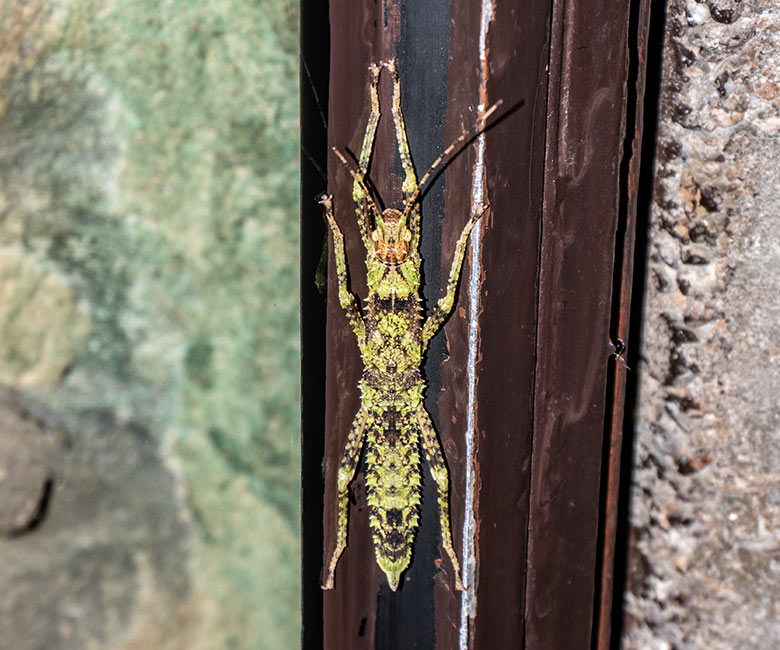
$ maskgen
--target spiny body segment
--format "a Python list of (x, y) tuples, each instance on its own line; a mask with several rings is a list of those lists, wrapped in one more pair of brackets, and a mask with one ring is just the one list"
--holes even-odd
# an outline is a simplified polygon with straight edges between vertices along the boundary
[[(456, 589), (462, 589), (458, 559), (452, 546), (448, 497), (448, 475), (441, 446), (423, 402), (424, 384), (420, 370), (427, 344), (452, 311), (469, 232), (487, 208), (486, 204), (470, 217), (458, 240), (445, 294), (425, 319), (420, 294), (420, 189), (431, 173), (466, 137), (466, 132), (442, 154), (418, 183), (411, 159), (400, 102), (400, 84), (393, 60), (369, 66), (371, 110), (356, 170), (350, 169), (353, 179), (353, 193), (360, 233), (366, 252), (368, 294), (362, 313), (355, 297), (348, 289), (343, 236), (335, 220), (331, 196), (320, 197), (334, 241), (339, 301), (356, 336), (364, 367), (360, 382), (361, 404), (353, 422), (338, 472), (338, 524), (336, 544), (322, 588), (333, 589), (336, 566), (346, 545), (349, 503), (348, 488), (356, 473), (360, 452), (364, 451), (369, 519), (377, 563), (385, 573), (391, 590), (396, 590), (402, 573), (409, 565), (419, 519), (422, 451), (437, 485), (442, 544), (454, 567)], [(404, 171), (402, 210), (391, 208), (381, 211), (371, 196), (365, 182), (379, 118), (378, 84), (382, 67), (390, 72), (393, 84), (392, 112), (399, 152)], [(335, 154), (346, 164), (338, 150)]]

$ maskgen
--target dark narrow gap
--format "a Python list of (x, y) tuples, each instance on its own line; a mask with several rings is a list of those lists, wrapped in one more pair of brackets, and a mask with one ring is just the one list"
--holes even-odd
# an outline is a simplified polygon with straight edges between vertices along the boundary
[[(601, 481), (599, 495), (598, 531), (595, 556), (596, 564), (593, 603), (591, 636), (590, 649), (595, 650), (599, 648), (601, 606), (603, 591), (602, 577), (604, 566), (604, 555), (606, 520), (607, 515), (605, 505), (607, 501), (607, 494), (610, 487), (608, 474), (610, 455), (612, 413), (614, 408), (615, 374), (615, 365), (626, 361), (616, 352), (609, 361), (607, 371), (604, 430), (603, 439), (601, 469)], [(616, 597), (617, 591), (613, 583), (613, 603), (621, 598)], [(620, 302), (613, 299), (613, 312), (615, 303)], [(611, 335), (611, 341), (616, 342), (615, 337)], [(620, 254), (616, 254), (616, 269), (617, 261)], [(623, 229), (621, 223), (619, 230)]]
[[(633, 254), (637, 232), (633, 233), (634, 241), (626, 240), (632, 236), (630, 229), (637, 225), (631, 212), (631, 165), (635, 155), (634, 144), (637, 128), (643, 128), (643, 124), (637, 124), (637, 110), (641, 92), (640, 47), (640, 15), (642, 0), (633, 0), (630, 4), (628, 31), (628, 65), (626, 89), (623, 153), (619, 174), (619, 198), (618, 217), (614, 243), (615, 249), (613, 268), (612, 299), (609, 336), (614, 352), (609, 361), (606, 376), (603, 442), (602, 448), (599, 519), (597, 543), (593, 617), (591, 636), (591, 648), (598, 649), (601, 632), (600, 620), (603, 594), (604, 558), (607, 527), (609, 491), (616, 489), (609, 476), (613, 430), (613, 412), (620, 406), (615, 402), (623, 397), (616, 394), (616, 364), (625, 363), (623, 355), (625, 343), (620, 337), (619, 326), (621, 322), (622, 294), (626, 271), (632, 279), (632, 269), (623, 265), (632, 263), (627, 257)], [(641, 160), (640, 175), (645, 171)]]
[(316, 197), (327, 189), (327, 123), (327, 114), (329, 67), (329, 16), (327, 3), (310, 0), (302, 0), (300, 6), (300, 140), (301, 144), (300, 165), (300, 275), (301, 395), (301, 453), (302, 619), (301, 641), (303, 648), (321, 648), (323, 644), (323, 595), (320, 587), (323, 540), (322, 510), (324, 485), (322, 475), (322, 462), (324, 449), (326, 297), (317, 287), (317, 278), (326, 230)]
[[(647, 215), (651, 201), (660, 70), (660, 48), (655, 43), (662, 43), (665, 0), (651, 0), (650, 21), (647, 37), (647, 65), (640, 126), (636, 124), (638, 93), (637, 82), (641, 77), (640, 63), (641, 1), (632, 2), (628, 34), (630, 55), (628, 75), (624, 156), (621, 162), (619, 219), (617, 231), (610, 338), (615, 348), (615, 354), (609, 364), (606, 392), (607, 398), (605, 414), (610, 415), (615, 407), (615, 364), (623, 363), (627, 365), (626, 389), (624, 404), (618, 497), (617, 530), (614, 561), (610, 626), (610, 647), (619, 647), (620, 643), (626, 556), (625, 542), (628, 525), (628, 511), (633, 443), (634, 411), (636, 406), (638, 349), (640, 339), (645, 276), (645, 261), (647, 245)], [(607, 491), (614, 488), (603, 473), (600, 493), (599, 530), (593, 625), (591, 646), (597, 648), (599, 641), (599, 606), (601, 602), (605, 521), (608, 514), (603, 507), (607, 500)], [(633, 250), (626, 248), (625, 238), (631, 210), (629, 189), (632, 142), (638, 126), (642, 128), (639, 176), (637, 187)], [(624, 258), (633, 254), (632, 286), (628, 341), (630, 346), (624, 351), (625, 342), (620, 339), (617, 329), (620, 316)], [(605, 420), (602, 466), (604, 472), (609, 468), (612, 419), (608, 416)]]
[(666, 0), (652, 0), (648, 40), (646, 83), (644, 103), (644, 125), (640, 171), (637, 193), (636, 233), (633, 282), (629, 334), (630, 345), (626, 352), (626, 362), (629, 369), (627, 377), (618, 501), (618, 515), (615, 548), (613, 593), (611, 619), (611, 650), (619, 650), (622, 644), (624, 595), (627, 577), (627, 560), (630, 531), (630, 495), (633, 472), (633, 457), (639, 377), (638, 373), (642, 330), (648, 244), (648, 223), (652, 203), (658, 111), (661, 83), (666, 7)]

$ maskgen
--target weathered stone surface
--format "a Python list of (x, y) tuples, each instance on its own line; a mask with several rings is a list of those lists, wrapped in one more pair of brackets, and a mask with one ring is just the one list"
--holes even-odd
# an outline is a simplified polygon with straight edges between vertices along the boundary
[(299, 451), (297, 266), (298, 178), (297, 7), (285, 2), (114, 0), (0, 1), (0, 380), (62, 425), (73, 448), (48, 456), (24, 475), (33, 485), (48, 471), (52, 489), (43, 520), (30, 530), (0, 541), (0, 646), (23, 650), (64, 648), (234, 650), (296, 648), (299, 628)]
[(70, 286), (52, 270), (46, 268), (46, 261), (38, 261), (19, 246), (0, 246), (0, 331), (4, 332), (0, 345), (0, 382), (19, 387), (49, 387), (55, 385), (83, 348), (90, 330), (90, 320), (78, 304)]
[(777, 480), (780, 463), (780, 268), (780, 106), (777, 89), (780, 82), (780, 6), (769, 0), (720, 1), (671, 0), (668, 4), (654, 202), (651, 221), (634, 478), (632, 497), (630, 567), (624, 647), (634, 649), (739, 650), (780, 648), (780, 491)]
[[(173, 474), (161, 464), (156, 443), (138, 427), (118, 424), (110, 413), (85, 413), (78, 419), (83, 429), (50, 457), (55, 478), (45, 517), (33, 531), (0, 540), (0, 580), (5, 596), (0, 601), (0, 628), (5, 648), (55, 648), (62, 650), (104, 647), (107, 640), (115, 639), (113, 647), (126, 648), (136, 638), (149, 634), (150, 621), (162, 623), (154, 634), (163, 644), (155, 647), (190, 648), (194, 630), (180, 629), (181, 623), (198, 623), (183, 607), (199, 609), (187, 564), (191, 562), (192, 538), (178, 500)], [(54, 434), (38, 429), (38, 436)], [(186, 644), (180, 637), (181, 633), (190, 637)]]
[(34, 530), (46, 514), (52, 485), (49, 457), (55, 444), (65, 442), (60, 434), (48, 432), (26, 412), (13, 395), (2, 392), (0, 396), (0, 537), (18, 535)]

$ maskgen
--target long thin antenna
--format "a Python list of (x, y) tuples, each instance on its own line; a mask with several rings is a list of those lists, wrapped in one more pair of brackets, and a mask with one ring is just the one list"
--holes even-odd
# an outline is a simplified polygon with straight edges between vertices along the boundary
[(308, 66), (302, 54), (299, 57), (309, 83), (310, 89), (312, 92), (324, 129), (327, 130), (327, 121), (321, 101)]
[(499, 100), (489, 107), (480, 120), (479, 123), (470, 129), (465, 131), (450, 145), (441, 154), (431, 165), (426, 173), (421, 177), (416, 189), (407, 201), (404, 211), (403, 216), (407, 217), (420, 195), (426, 183), (442, 164), (448, 160), (454, 152), (460, 152), (459, 146), (465, 142), (467, 146), (470, 141), (485, 130), (485, 122), (498, 108), (503, 102), (503, 100)]
[(325, 173), (321, 167), (314, 158), (305, 147), (301, 144), (301, 150), (306, 157), (309, 162), (314, 168), (322, 179), (323, 181), (327, 182), (327, 177)]
[(377, 225), (382, 223), (381, 213), (382, 213), (367, 186), (361, 177), (354, 169), (353, 167), (337, 148), (333, 147), (333, 151), (340, 161), (347, 169), (355, 181), (360, 185), (373, 208)]
[[(309, 68), (304, 57), (301, 53), (299, 59), (307, 77), (309, 87), (312, 93), (317, 110), (319, 114), (324, 131), (327, 132), (327, 120), (324, 113), (323, 107)], [(323, 180), (327, 183), (327, 176), (322, 168), (315, 159), (313, 155), (301, 144), (301, 150)]]

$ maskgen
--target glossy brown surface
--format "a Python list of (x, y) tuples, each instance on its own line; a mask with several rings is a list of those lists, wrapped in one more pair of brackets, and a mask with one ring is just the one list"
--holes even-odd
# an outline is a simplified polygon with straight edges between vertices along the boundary
[(526, 600), (526, 648), (590, 648), (596, 574), (600, 476), (608, 362), (612, 350), (609, 339), (613, 265), (619, 203), (619, 169), (623, 153), (628, 14), (628, 2), (595, 2), (581, 3), (554, 3), (551, 31), (550, 66), (537, 351), (531, 503)]

